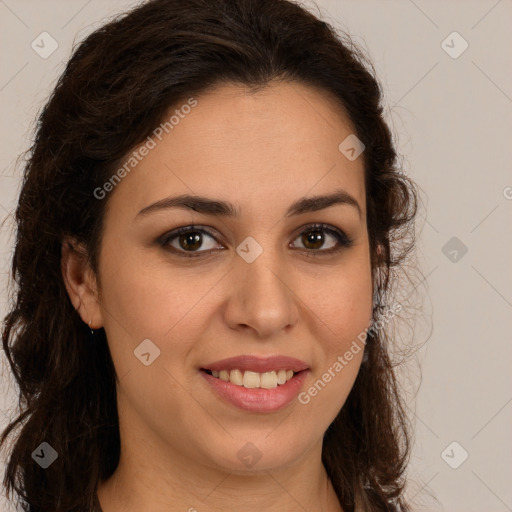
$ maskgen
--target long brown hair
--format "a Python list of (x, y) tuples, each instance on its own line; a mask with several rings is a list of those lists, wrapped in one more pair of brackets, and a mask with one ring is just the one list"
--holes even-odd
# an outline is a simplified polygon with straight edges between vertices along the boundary
[[(93, 192), (106, 183), (133, 148), (153, 133), (170, 107), (187, 97), (196, 96), (219, 83), (240, 83), (256, 90), (275, 79), (299, 82), (332, 94), (346, 110), (360, 140), (365, 144), (364, 158), (368, 230), (375, 293), (374, 320), (378, 319), (392, 292), (394, 267), (399, 270), (414, 246), (413, 224), (418, 203), (414, 183), (399, 170), (391, 133), (383, 117), (382, 92), (371, 63), (346, 34), (325, 23), (299, 5), (286, 0), (151, 0), (105, 24), (82, 41), (77, 47), (39, 117), (35, 139), (25, 163), (22, 187), (16, 211), (17, 233), (11, 271), (17, 290), (2, 331), (3, 346), (19, 389), (20, 411), (0, 437), (0, 447), (19, 428), (9, 453), (4, 482), (9, 497), (14, 489), (25, 511), (51, 512), (90, 511), (98, 482), (109, 477), (115, 470), (121, 454), (116, 401), (116, 376), (103, 328), (92, 335), (70, 302), (61, 274), (61, 243), (68, 234), (84, 244), (93, 270), (97, 273), (104, 213), (108, 198), (99, 201)], [(324, 435), (322, 460), (343, 508), (350, 512), (358, 501), (368, 510), (409, 510), (403, 496), (404, 477), (410, 446), (410, 433), (385, 331), (383, 327), (368, 334), (364, 361), (346, 403)], [(58, 459), (45, 471), (30, 456), (44, 440), (58, 453)]]

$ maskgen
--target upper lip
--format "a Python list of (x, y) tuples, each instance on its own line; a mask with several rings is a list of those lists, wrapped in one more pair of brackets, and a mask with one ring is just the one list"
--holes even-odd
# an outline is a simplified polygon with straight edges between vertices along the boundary
[(222, 371), (220, 370), (232, 370), (237, 369), (243, 371), (247, 370), (261, 373), (285, 369), (297, 372), (308, 369), (308, 365), (304, 362), (298, 359), (280, 355), (265, 357), (247, 355), (243, 355), (219, 360), (202, 366), (201, 369)]

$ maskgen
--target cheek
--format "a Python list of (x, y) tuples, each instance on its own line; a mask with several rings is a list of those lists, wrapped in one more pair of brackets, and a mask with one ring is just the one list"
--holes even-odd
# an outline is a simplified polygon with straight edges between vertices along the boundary
[[(313, 334), (319, 349), (317, 353), (316, 364), (298, 401), (304, 409), (304, 418), (316, 418), (321, 426), (326, 429), (343, 406), (350, 392), (359, 371), (364, 351), (363, 334), (370, 324), (372, 309), (372, 287), (370, 265), (363, 260), (332, 273), (326, 286), (318, 289), (318, 280), (315, 280), (316, 292), (306, 304), (314, 314), (310, 316), (314, 329)], [(303, 294), (309, 286), (304, 285)]]
[(315, 376), (322, 379), (333, 392), (345, 397), (357, 375), (364, 351), (364, 344), (361, 339), (370, 322), (372, 301), (371, 285), (367, 286), (355, 285), (351, 288), (346, 281), (339, 286), (338, 292), (334, 290), (329, 294), (328, 300), (311, 309), (320, 312), (319, 317), (322, 321), (317, 321), (318, 329), (316, 337), (317, 343), (322, 346), (322, 352), (317, 361), (318, 365), (315, 369)]
[(183, 321), (189, 315), (193, 314), (195, 309), (201, 308), (201, 301), (207, 291), (212, 289), (218, 280), (218, 276), (207, 272), (200, 273), (181, 268), (174, 268), (161, 262), (152, 262), (151, 258), (141, 256), (135, 251), (125, 251), (123, 257), (117, 256), (106, 258), (102, 267), (103, 305), (106, 311), (107, 321), (110, 315), (134, 340), (154, 337), (155, 340), (162, 340), (173, 331), (183, 328)]
[(313, 278), (302, 285), (301, 296), (309, 298), (303, 302), (318, 318), (317, 323), (323, 325), (321, 332), (326, 334), (321, 336), (326, 344), (326, 351), (332, 354), (333, 349), (339, 353), (370, 324), (372, 312), (372, 284), (370, 262), (358, 257), (345, 266), (342, 265), (337, 269), (325, 275), (321, 278), (317, 277)]
[[(302, 417), (311, 419), (319, 431), (325, 431), (335, 418), (344, 405), (358, 374), (364, 353), (364, 344), (359, 336), (364, 333), (369, 323), (368, 304), (371, 300), (371, 293), (356, 292), (350, 298), (346, 295), (332, 296), (329, 302), (329, 309), (325, 309), (321, 317), (328, 328), (321, 328), (318, 332), (328, 333), (324, 336), (316, 335), (316, 341), (318, 345), (317, 356), (311, 373), (305, 384), (304, 390), (298, 397), (299, 407), (304, 408)], [(332, 307), (333, 303), (337, 303), (337, 307)]]

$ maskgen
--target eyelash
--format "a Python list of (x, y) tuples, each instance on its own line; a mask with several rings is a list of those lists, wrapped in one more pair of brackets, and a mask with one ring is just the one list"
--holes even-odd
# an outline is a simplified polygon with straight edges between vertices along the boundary
[[(299, 234), (297, 238), (306, 233), (317, 231), (323, 231), (333, 236), (338, 242), (339, 246), (326, 250), (316, 249), (302, 249), (312, 256), (327, 256), (341, 251), (344, 249), (350, 248), (353, 244), (353, 240), (348, 237), (344, 232), (336, 228), (333, 228), (325, 224), (313, 224), (308, 226)], [(210, 253), (215, 250), (199, 251), (195, 251), (189, 252), (177, 249), (169, 246), (169, 242), (183, 234), (192, 233), (201, 233), (209, 236), (219, 243), (216, 239), (214, 235), (210, 230), (190, 225), (191, 226), (182, 227), (164, 235), (159, 238), (159, 244), (165, 249), (177, 254), (181, 257), (185, 257), (192, 258), (205, 256), (201, 253)]]

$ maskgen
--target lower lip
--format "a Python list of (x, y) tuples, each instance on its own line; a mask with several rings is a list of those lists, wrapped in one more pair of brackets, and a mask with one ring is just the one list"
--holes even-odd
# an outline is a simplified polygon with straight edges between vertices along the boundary
[(286, 406), (296, 398), (302, 387), (307, 374), (309, 370), (305, 370), (298, 373), (283, 385), (279, 385), (275, 388), (271, 389), (254, 388), (250, 389), (243, 386), (239, 386), (212, 376), (201, 369), (200, 372), (206, 380), (218, 394), (222, 398), (228, 402), (243, 410), (254, 412), (271, 412), (276, 411)]

